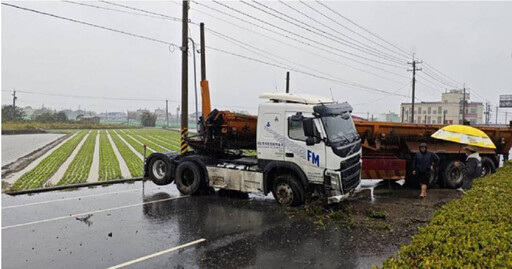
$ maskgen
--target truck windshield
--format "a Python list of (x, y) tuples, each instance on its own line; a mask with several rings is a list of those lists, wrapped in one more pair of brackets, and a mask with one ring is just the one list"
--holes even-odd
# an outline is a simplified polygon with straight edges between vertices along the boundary
[(343, 144), (349, 143), (353, 142), (359, 138), (359, 137), (352, 118), (349, 113), (341, 115), (340, 114), (336, 115), (326, 116), (322, 117), (322, 121), (328, 137), (329, 141), (334, 142), (343, 142)]

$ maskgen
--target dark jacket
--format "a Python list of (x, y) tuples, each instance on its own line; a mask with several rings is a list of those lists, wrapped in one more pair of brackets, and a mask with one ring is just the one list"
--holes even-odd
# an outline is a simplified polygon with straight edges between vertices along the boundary
[(480, 177), (482, 174), (482, 168), (481, 159), (478, 153), (474, 153), (470, 155), (467, 158), (465, 165), (460, 169), (463, 174), (465, 180), (466, 179), (472, 179)]
[(434, 153), (427, 150), (424, 153), (418, 152), (416, 154), (413, 161), (413, 170), (414, 170), (419, 173), (427, 173), (431, 171), (430, 168), (432, 166), (437, 167), (439, 163), (439, 157)]

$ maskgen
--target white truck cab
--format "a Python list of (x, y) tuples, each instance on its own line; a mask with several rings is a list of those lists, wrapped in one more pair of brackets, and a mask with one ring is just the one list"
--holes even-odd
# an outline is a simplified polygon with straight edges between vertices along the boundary
[(351, 116), (352, 108), (348, 103), (336, 103), (331, 99), (318, 96), (290, 93), (269, 93), (263, 94), (259, 97), (270, 101), (259, 105), (257, 136), (257, 156), (260, 169), (264, 170), (267, 165), (278, 162), (283, 166), (291, 166), (302, 172), (308, 180), (307, 184), (314, 191), (326, 193), (330, 202), (338, 202), (347, 197), (360, 184), (361, 158), (361, 144)]
[(175, 181), (179, 191), (185, 194), (192, 194), (209, 187), (267, 195), (271, 191), (278, 203), (288, 206), (300, 205), (304, 203), (308, 195), (318, 194), (327, 198), (329, 203), (339, 202), (351, 195), (360, 183), (361, 167), (361, 140), (356, 130), (351, 116), (352, 108), (348, 103), (338, 103), (324, 97), (291, 93), (266, 93), (259, 97), (268, 101), (259, 105), (256, 129), (256, 146), (257, 156), (232, 155), (232, 153), (214, 154), (199, 150), (185, 154), (178, 154), (174, 152), (156, 153), (149, 156), (145, 165), (145, 175), (161, 186)]

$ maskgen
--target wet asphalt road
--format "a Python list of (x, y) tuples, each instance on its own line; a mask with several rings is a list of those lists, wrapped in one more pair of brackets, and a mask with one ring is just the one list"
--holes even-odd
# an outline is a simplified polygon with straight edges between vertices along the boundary
[(157, 186), (150, 182), (137, 182), (133, 184), (127, 184), (11, 197), (2, 193), (2, 267), (7, 268), (106, 268), (116, 266), (131, 268), (368, 268), (395, 253), (397, 249), (390, 249), (388, 253), (368, 254), (353, 245), (352, 241), (357, 240), (351, 232), (338, 227), (316, 230), (313, 222), (307, 220), (290, 218), (282, 207), (278, 206), (272, 198), (253, 196), (248, 199), (238, 199), (216, 195), (187, 197), (180, 195), (175, 186)]

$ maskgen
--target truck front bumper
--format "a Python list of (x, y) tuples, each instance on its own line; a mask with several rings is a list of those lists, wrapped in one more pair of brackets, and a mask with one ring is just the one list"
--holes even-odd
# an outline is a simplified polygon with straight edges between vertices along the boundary
[(353, 192), (349, 192), (351, 193), (345, 194), (332, 196), (328, 197), (328, 201), (327, 199), (328, 204), (339, 203), (344, 200), (352, 196)]

